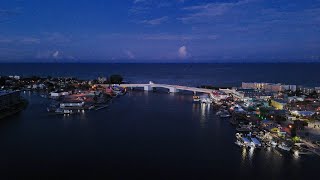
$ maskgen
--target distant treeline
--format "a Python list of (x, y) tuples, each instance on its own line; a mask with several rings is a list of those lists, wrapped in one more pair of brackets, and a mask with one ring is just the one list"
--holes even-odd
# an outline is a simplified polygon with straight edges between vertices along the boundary
[(219, 86), (205, 85), (201, 85), (200, 88), (211, 89), (215, 90), (224, 89), (228, 89), (226, 88), (230, 89), (233, 87)]

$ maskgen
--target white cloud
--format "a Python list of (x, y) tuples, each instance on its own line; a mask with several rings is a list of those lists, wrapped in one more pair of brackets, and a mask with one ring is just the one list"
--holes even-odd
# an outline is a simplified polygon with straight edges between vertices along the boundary
[(233, 8), (248, 4), (249, 3), (254, 1), (256, 0), (241, 0), (237, 2), (221, 2), (209, 3), (202, 5), (198, 5), (186, 7), (183, 9), (190, 12), (191, 13), (186, 16), (178, 19), (185, 23), (207, 21), (214, 17), (223, 15), (225, 14)]
[(134, 53), (129, 50), (126, 50), (125, 52), (126, 56), (130, 59), (135, 59), (135, 57)]
[(151, 25), (157, 25), (167, 22), (169, 18), (166, 16), (163, 17), (149, 20), (146, 20), (140, 21), (141, 23)]
[(55, 51), (52, 55), (53, 58), (58, 58), (60, 54), (60, 52), (59, 51)]
[(188, 55), (187, 47), (185, 46), (183, 46), (179, 48), (178, 53), (179, 57), (185, 59), (183, 58), (187, 58), (189, 54)]
[(147, 0), (134, 0), (134, 4), (139, 3), (146, 1)]
[(40, 39), (38, 38), (28, 37), (24, 37), (26, 38), (22, 38), (21, 41), (22, 43), (29, 44), (39, 44), (40, 43)]

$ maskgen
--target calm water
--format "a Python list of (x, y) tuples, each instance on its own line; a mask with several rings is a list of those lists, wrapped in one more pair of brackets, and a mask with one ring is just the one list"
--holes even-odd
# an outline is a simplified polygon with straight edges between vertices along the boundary
[[(320, 164), (320, 158), (316, 156), (307, 156), (295, 158), (289, 154), (273, 151), (262, 150), (258, 151), (245, 151), (237, 147), (234, 143), (234, 129), (227, 121), (217, 118), (212, 107), (193, 103), (191, 93), (185, 93), (169, 94), (161, 91), (155, 92), (132, 91), (120, 98), (116, 98), (107, 109), (69, 116), (54, 116), (46, 114), (46, 106), (49, 101), (34, 94), (23, 94), (30, 102), (27, 109), (16, 116), (0, 121), (0, 177), (4, 179), (9, 176), (45, 176), (93, 177), (104, 176), (121, 178), (178, 179), (194, 179), (237, 178), (288, 179), (303, 179), (317, 175), (317, 170)], [(1, 65), (1, 72), (7, 74), (32, 74), (76, 75), (84, 77), (94, 77), (100, 73), (108, 74), (118, 72), (125, 75), (130, 81), (151, 79), (163, 83), (178, 83), (185, 84), (214, 83), (224, 85), (242, 82), (241, 76), (248, 81), (260, 77), (267, 81), (283, 81), (278, 79), (267, 79), (267, 77), (276, 77), (280, 72), (267, 72), (249, 76), (248, 71), (259, 72), (252, 67), (241, 68), (236, 65), (225, 66), (221, 65), (172, 65), (176, 68), (164, 69), (170, 65), (160, 65), (159, 69), (151, 65), (144, 65), (145, 72), (136, 65), (130, 65), (126, 68), (119, 65), (92, 65), (85, 67), (78, 65), (71, 69), (71, 65), (64, 66), (44, 68), (46, 65), (37, 65), (34, 71), (18, 65), (9, 65), (5, 68)], [(310, 78), (315, 81), (318, 72), (311, 72), (315, 66), (306, 65), (307, 70), (304, 76), (297, 75), (286, 80), (295, 83), (303, 82)], [(298, 74), (284, 69), (282, 74)], [(182, 76), (183, 71), (188, 72), (186, 76)], [(299, 68), (294, 65), (289, 65), (293, 68)], [(153, 67), (153, 71), (145, 67)], [(256, 67), (259, 65), (248, 65)]]

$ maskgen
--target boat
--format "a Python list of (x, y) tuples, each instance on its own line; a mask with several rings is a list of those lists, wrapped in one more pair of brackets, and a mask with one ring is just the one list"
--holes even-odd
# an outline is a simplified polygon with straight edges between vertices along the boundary
[(224, 113), (218, 116), (221, 118), (228, 118), (232, 116), (228, 113)]
[(71, 110), (63, 109), (59, 108), (58, 107), (55, 111), (56, 114), (71, 114), (74, 112)]
[(296, 155), (308, 155), (313, 154), (313, 153), (310, 148), (306, 145), (302, 143), (296, 143), (292, 148), (293, 153)]
[(278, 147), (278, 148), (286, 151), (290, 151), (292, 147), (283, 142), (279, 144)]
[(243, 145), (243, 146), (248, 147), (250, 147), (251, 141), (246, 137), (242, 137), (242, 140), (241, 138)]
[(199, 102), (200, 101), (200, 97), (198, 96), (193, 96), (193, 101), (195, 102)]
[(238, 140), (234, 143), (240, 147), (243, 147), (245, 145), (239, 140)]
[(277, 142), (273, 141), (270, 142), (272, 143), (270, 143), (272, 147), (276, 147), (277, 146)]
[(215, 114), (218, 116), (219, 116), (224, 112), (220, 111), (219, 111)]
[(256, 147), (257, 148), (261, 148), (262, 146), (262, 145), (258, 139), (254, 137), (251, 137), (251, 139), (252, 143), (251, 141), (252, 146)]
[(209, 98), (201, 98), (200, 101), (202, 103), (211, 104), (212, 102), (213, 101)]
[(237, 139), (241, 139), (242, 138), (242, 134), (240, 133), (236, 133), (235, 135)]

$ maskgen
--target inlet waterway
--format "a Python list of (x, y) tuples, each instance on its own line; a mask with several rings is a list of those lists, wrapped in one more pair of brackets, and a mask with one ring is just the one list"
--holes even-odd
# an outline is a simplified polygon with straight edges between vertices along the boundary
[[(212, 106), (192, 103), (192, 93), (184, 92), (172, 94), (159, 90), (155, 92), (136, 91), (129, 91), (126, 95), (112, 100), (107, 108), (69, 116), (49, 115), (46, 110), (49, 100), (32, 93), (23, 94), (29, 101), (29, 106), (21, 113), (0, 121), (0, 179), (19, 176), (66, 177), (74, 178), (79, 177), (98, 177), (102, 176), (120, 178), (124, 177), (158, 179), (170, 179), (174, 178), (185, 179), (245, 178), (254, 179), (305, 179), (318, 176), (317, 171), (320, 161), (319, 156), (302, 156), (297, 158), (288, 153), (272, 150), (259, 150), (251, 151), (240, 148), (234, 144), (235, 140), (235, 129), (227, 120), (223, 120), (217, 117)], [(196, 86), (204, 84), (232, 86), (240, 86), (242, 81), (254, 81), (279, 82), (310, 86), (320, 86), (319, 77), (320, 64), (251, 64), (245, 65), (229, 64), (198, 65), (192, 64), (132, 65), (62, 64), (49, 65), (43, 64), (0, 64), (1, 75), (14, 75), (71, 76), (88, 79), (116, 73), (124, 75), (126, 81), (140, 83), (145, 83), (151, 80), (157, 83)]]

